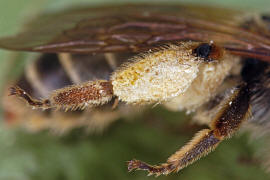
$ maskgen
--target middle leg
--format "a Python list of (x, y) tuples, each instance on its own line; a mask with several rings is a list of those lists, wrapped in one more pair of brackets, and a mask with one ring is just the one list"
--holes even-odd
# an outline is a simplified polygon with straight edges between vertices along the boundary
[(231, 137), (233, 133), (237, 131), (243, 122), (249, 117), (250, 113), (250, 92), (249, 88), (247, 84), (242, 84), (234, 90), (230, 98), (226, 100), (226, 102), (219, 112), (218, 112), (210, 125), (210, 129), (205, 129), (198, 132), (192, 140), (188, 144), (184, 146), (178, 151), (170, 157), (168, 158), (167, 162), (160, 165), (156, 165), (152, 166), (139, 160), (132, 160), (128, 162), (128, 167), (129, 171), (135, 169), (148, 171), (150, 175), (154, 174), (154, 175), (158, 176), (162, 174), (166, 175), (172, 172), (176, 172), (180, 170), (202, 157), (206, 155), (217, 147), (218, 144), (225, 139)]

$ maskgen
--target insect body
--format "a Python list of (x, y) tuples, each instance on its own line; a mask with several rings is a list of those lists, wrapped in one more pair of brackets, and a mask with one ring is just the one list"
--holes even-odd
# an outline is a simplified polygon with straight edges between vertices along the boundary
[[(201, 130), (190, 142), (170, 157), (167, 162), (157, 166), (152, 166), (138, 160), (131, 160), (128, 164), (128, 170), (138, 169), (146, 170), (151, 174), (160, 175), (178, 171), (216, 148), (219, 143), (233, 135), (246, 120), (259, 119), (265, 123), (268, 115), (268, 107), (261, 107), (269, 104), (269, 67), (268, 63), (270, 59), (269, 49), (270, 42), (266, 25), (262, 35), (260, 23), (252, 20), (254, 28), (245, 25), (245, 16), (239, 12), (222, 9), (187, 6), (162, 6), (133, 5), (128, 6), (102, 7), (90, 10), (84, 9), (64, 12), (55, 19), (49, 17), (44, 21), (46, 25), (37, 30), (37, 36), (32, 38), (33, 29), (28, 30), (16, 37), (4, 38), (0, 40), (0, 46), (8, 49), (58, 53), (67, 52), (76, 54), (124, 52), (129, 53), (139, 53), (123, 63), (118, 67), (116, 58), (109, 55), (107, 59), (113, 69), (117, 67), (107, 79), (103, 77), (90, 79), (85, 82), (81, 81), (79, 76), (69, 67), (70, 63), (65, 63), (66, 71), (77, 84), (64, 87), (49, 93), (48, 97), (41, 100), (34, 98), (18, 86), (10, 87), (10, 94), (21, 98), (34, 108), (74, 110), (91, 109), (105, 106), (115, 98), (123, 104), (140, 105), (160, 103), (171, 109), (180, 110), (197, 111), (197, 119), (203, 119), (202, 115), (211, 122), (208, 129)], [(66, 23), (55, 32), (48, 29), (61, 21)], [(236, 85), (230, 85), (230, 80), (233, 76), (237, 76)], [(255, 73), (249, 74), (250, 70)], [(210, 15), (215, 12), (215, 16)], [(41, 84), (36, 84), (37, 88)]]
[[(59, 55), (53, 54), (44, 54), (40, 56), (34, 61), (27, 64), (24, 72), (16, 84), (26, 91), (30, 96), (38, 98), (46, 98), (54, 90), (65, 87), (91, 80), (101, 79), (108, 80), (113, 70), (105, 56), (101, 54), (93, 56), (91, 55), (69, 55), (64, 53)], [(55, 111), (50, 109), (44, 110), (33, 110), (16, 99), (10, 99), (7, 95), (4, 99), (3, 107), (4, 106), (6, 119), (10, 126), (21, 126), (25, 128), (29, 131), (36, 132), (44, 129), (48, 129), (55, 133), (60, 134), (67, 132), (72, 128), (84, 126), (87, 131), (94, 132), (100, 132), (113, 121), (122, 116), (126, 117), (132, 114), (136, 114), (141, 108), (132, 108), (121, 103), (118, 103), (117, 109), (112, 110), (114, 99), (106, 105), (99, 107), (88, 108), (84, 110), (70, 111), (66, 112), (62, 110)], [(119, 66), (121, 62), (121, 59), (127, 59), (130, 55), (119, 55), (115, 54), (113, 55), (118, 58), (118, 60), (115, 66)], [(67, 64), (73, 65), (71, 69)]]

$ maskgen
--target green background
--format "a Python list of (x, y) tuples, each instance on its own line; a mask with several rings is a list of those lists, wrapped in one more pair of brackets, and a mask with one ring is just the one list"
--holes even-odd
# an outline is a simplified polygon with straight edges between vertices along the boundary
[[(35, 134), (30, 134), (26, 133), (22, 130), (15, 130), (7, 129), (1, 124), (0, 131), (0, 179), (24, 180), (29, 179), (68, 179), (72, 180), (89, 179), (97, 180), (102, 179), (155, 179), (152, 177), (147, 177), (145, 172), (136, 172), (128, 173), (125, 162), (135, 157), (151, 163), (157, 163), (165, 161), (167, 157), (173, 153), (193, 136), (201, 127), (192, 125), (185, 119), (181, 113), (172, 113), (158, 107), (153, 110), (149, 110), (138, 116), (134, 117), (134, 121), (128, 122), (122, 119), (113, 124), (110, 128), (101, 135), (90, 135), (83, 133), (81, 129), (75, 130), (68, 135), (61, 137), (57, 137), (47, 132), (43, 132)], [(235, 137), (222, 143), (215, 152), (186, 168), (177, 174), (157, 178), (160, 179), (175, 179), (210, 180), (235, 179), (239, 180), (256, 179), (270, 179), (270, 176), (264, 172), (260, 165), (260, 154), (257, 154), (257, 149), (263, 145), (263, 140), (254, 142), (249, 140), (248, 133), (241, 133)], [(71, 6), (75, 4), (99, 4), (127, 2), (137, 2), (139, 1), (80, 0), (0, 0), (0, 36), (11, 34), (18, 30), (23, 23), (28, 19), (43, 11), (48, 11)], [(258, 11), (267, 11), (270, 4), (270, 0), (246, 0), (238, 1), (232, 0), (222, 1), (204, 0), (203, 3), (208, 4), (220, 4), (225, 6), (243, 9), (249, 11), (253, 10)], [(22, 67), (20, 62), (9, 70), (11, 53), (6, 51), (0, 50), (0, 81), (2, 86), (7, 78), (16, 72)], [(198, 3), (203, 1), (197, 1), (193, 0), (187, 2)]]

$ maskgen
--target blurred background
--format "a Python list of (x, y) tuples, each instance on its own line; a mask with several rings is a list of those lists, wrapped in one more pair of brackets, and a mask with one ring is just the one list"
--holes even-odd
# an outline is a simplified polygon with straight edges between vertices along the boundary
[[(0, 128), (0, 180), (20, 180), (37, 179), (56, 180), (60, 179), (75, 180), (91, 179), (95, 180), (116, 179), (129, 179), (133, 180), (146, 179), (154, 179), (154, 177), (146, 177), (146, 173), (140, 171), (127, 173), (126, 161), (135, 158), (154, 164), (166, 161), (169, 156), (188, 141), (196, 132), (204, 127), (192, 124), (189, 117), (180, 113), (170, 112), (159, 106), (145, 111), (141, 114), (134, 116), (131, 120), (119, 119), (101, 134), (90, 134), (81, 129), (76, 129), (63, 136), (57, 136), (48, 131), (44, 131), (36, 133), (29, 133), (22, 129), (7, 128), (2, 122)], [(220, 179), (243, 180), (256, 179), (263, 180), (270, 179), (270, 175), (266, 173), (261, 165), (262, 157), (258, 151), (264, 144), (264, 139), (251, 141), (248, 133), (240, 133), (231, 139), (224, 142), (211, 154), (176, 174), (157, 178), (160, 179), (213, 180)], [(139, 1), (100, 0), (4, 0), (0, 1), (0, 36), (11, 34), (19, 30), (21, 25), (30, 18), (35, 17), (38, 13), (52, 11), (77, 5), (90, 4), (89, 5), (128, 2), (137, 2)], [(24, 63), (28, 56), (24, 53), (16, 53), (0, 50), (0, 85), (2, 90), (9, 79), (13, 78), (23, 70)], [(213, 4), (242, 9), (249, 11), (269, 12), (270, 0), (247, 0), (237, 1), (233, 0), (221, 1), (207, 0), (201, 1), (197, 0), (181, 1), (181, 2)], [(20, 61), (12, 61), (16, 58)]]

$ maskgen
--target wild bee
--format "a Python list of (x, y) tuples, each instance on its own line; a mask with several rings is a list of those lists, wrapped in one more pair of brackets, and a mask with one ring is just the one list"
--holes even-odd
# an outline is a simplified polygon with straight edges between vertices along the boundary
[[(0, 39), (0, 47), (11, 50), (40, 52), (44, 54), (26, 71), (17, 84), (9, 88), (9, 93), (24, 100), (28, 105), (35, 109), (40, 109), (61, 112), (61, 117), (65, 114), (62, 110), (67, 111), (67, 118), (71, 118), (71, 128), (75, 126), (70, 111), (90, 110), (89, 118), (95, 123), (94, 113), (112, 113), (118, 111), (115, 116), (109, 114), (106, 121), (111, 121), (123, 112), (134, 111), (126, 107), (162, 104), (169, 109), (179, 111), (196, 112), (194, 118), (200, 122), (207, 122), (210, 128), (199, 131), (190, 142), (168, 158), (167, 162), (153, 166), (138, 160), (132, 160), (128, 162), (128, 171), (136, 169), (148, 171), (150, 175), (166, 175), (172, 172), (177, 172), (212, 151), (224, 140), (231, 137), (246, 122), (261, 124), (265, 128), (269, 127), (270, 77), (270, 51), (269, 16), (259, 16), (239, 11), (213, 7), (182, 5), (157, 5), (137, 4), (131, 5), (107, 6), (92, 8), (72, 9), (58, 13), (47, 15), (29, 24), (28, 28), (18, 35)], [(34, 121), (44, 122), (41, 113), (27, 115)], [(15, 117), (12, 106), (16, 106), (14, 102), (5, 109), (10, 118)], [(76, 122), (79, 126), (89, 124), (87, 118)], [(13, 97), (6, 98), (4, 103), (8, 103)], [(50, 127), (47, 123), (39, 127)], [(60, 121), (60, 117), (50, 121)], [(111, 106), (117, 107), (112, 111)]]

